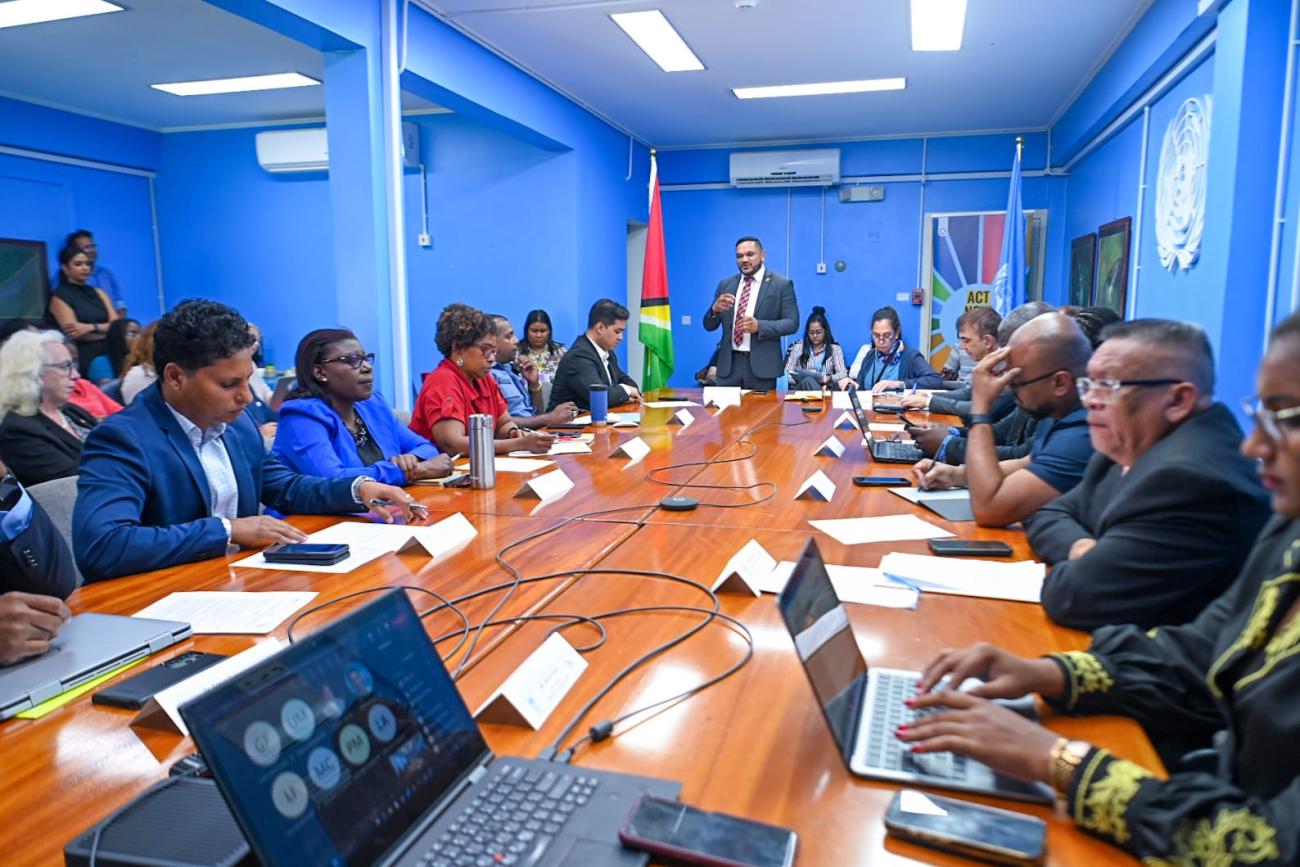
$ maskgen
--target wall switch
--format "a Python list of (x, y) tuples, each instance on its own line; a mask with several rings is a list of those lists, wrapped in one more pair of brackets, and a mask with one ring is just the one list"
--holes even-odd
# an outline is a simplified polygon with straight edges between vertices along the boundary
[(681, 324), (684, 326), (690, 326), (692, 323), (692, 317), (689, 315), (681, 315)]
[(421, 247), (432, 247), (432, 242), (431, 235), (427, 233), (420, 233), (418, 236), (418, 242)]
[(911, 295), (910, 292), (897, 292), (896, 295), (896, 301), (906, 303), (910, 302)]
[(816, 266), (816, 273), (820, 275), (825, 275), (827, 272), (827, 266), (825, 262), (819, 262)]

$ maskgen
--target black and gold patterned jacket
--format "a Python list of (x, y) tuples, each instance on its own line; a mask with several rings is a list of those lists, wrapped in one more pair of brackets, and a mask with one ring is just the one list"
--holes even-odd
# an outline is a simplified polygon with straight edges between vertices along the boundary
[(1053, 655), (1066, 671), (1069, 687), (1061, 706), (1070, 713), (1127, 715), (1139, 720), (1158, 741), (1163, 732), (1189, 743), (1206, 742), (1216, 730), (1227, 733), (1219, 742), (1219, 774), (1176, 772), (1163, 782), (1141, 767), (1098, 748), (1091, 751), (1075, 775), (1067, 805), (1078, 826), (1121, 847), (1152, 865), (1293, 865), (1300, 862), (1300, 616), (1283, 623), (1300, 593), (1300, 522), (1276, 518), (1264, 528), (1236, 583), (1190, 624), (1143, 631), (1130, 625), (1096, 630), (1090, 650)]

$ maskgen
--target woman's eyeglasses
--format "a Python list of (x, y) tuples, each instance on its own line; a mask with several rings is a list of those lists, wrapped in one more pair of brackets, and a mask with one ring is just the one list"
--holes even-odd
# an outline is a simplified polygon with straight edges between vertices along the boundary
[(42, 367), (48, 369), (53, 369), (61, 371), (66, 375), (71, 375), (77, 368), (76, 362), (70, 360), (64, 362), (43, 364)]
[(364, 365), (373, 367), (376, 357), (375, 353), (368, 353), (364, 354), (356, 353), (349, 354), (323, 360), (321, 364), (338, 362), (346, 364), (354, 370), (358, 370)]
[(1281, 440), (1284, 433), (1300, 431), (1300, 405), (1277, 410), (1271, 410), (1265, 407), (1256, 399), (1244, 399), (1241, 404), (1243, 412), (1253, 420), (1258, 428), (1272, 441), (1277, 442)]

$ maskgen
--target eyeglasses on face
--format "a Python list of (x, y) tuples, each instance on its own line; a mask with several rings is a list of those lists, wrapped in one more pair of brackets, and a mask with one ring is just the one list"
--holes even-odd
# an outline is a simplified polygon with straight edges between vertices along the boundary
[(1096, 380), (1085, 377), (1077, 380), (1076, 385), (1080, 399), (1087, 399), (1091, 392), (1096, 392), (1095, 401), (1102, 403), (1112, 403), (1117, 397), (1120, 390), (1125, 387), (1154, 387), (1177, 384), (1185, 380), (1168, 378), (1150, 379), (1116, 380), (1110, 379)]
[(1061, 370), (1058, 369), (1049, 371), (1039, 376), (1026, 380), (1021, 380), (1017, 382), (1008, 383), (1008, 387), (1014, 392), (1033, 384), (1051, 377)]
[(321, 364), (334, 363), (343, 363), (355, 370), (359, 369), (364, 365), (373, 367), (376, 357), (375, 353), (351, 353), (349, 354), (323, 360)]
[(64, 362), (43, 364), (42, 367), (46, 369), (51, 369), (58, 370), (67, 375), (72, 375), (77, 368), (76, 362), (69, 360)]
[(1276, 442), (1281, 440), (1284, 433), (1293, 433), (1300, 430), (1300, 406), (1290, 407), (1277, 410), (1267, 409), (1257, 398), (1243, 399), (1241, 405), (1243, 412), (1253, 420), (1258, 428), (1271, 440)]
[(477, 344), (473, 344), (473, 347), (478, 349), (480, 353), (486, 357), (495, 355), (497, 351), (497, 347), (495, 343), (481, 343)]

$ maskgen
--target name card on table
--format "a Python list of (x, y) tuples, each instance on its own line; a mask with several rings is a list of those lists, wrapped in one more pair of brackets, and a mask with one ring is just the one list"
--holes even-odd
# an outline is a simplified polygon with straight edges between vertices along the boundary
[(553, 633), (500, 686), (473, 715), (479, 721), (512, 725), (525, 725), (535, 730), (542, 726), (588, 665), (585, 659), (558, 633)]
[(626, 467), (630, 467), (638, 463), (651, 451), (650, 447), (639, 435), (622, 443), (609, 454), (611, 458), (623, 456), (631, 458)]
[(838, 458), (842, 456), (845, 450), (845, 446), (833, 435), (819, 445), (814, 453), (818, 456)]
[(687, 409), (682, 409), (673, 415), (669, 421), (669, 424), (676, 424), (681, 426), (682, 432), (694, 422), (694, 415)]
[(713, 406), (722, 410), (729, 406), (741, 406), (742, 394), (740, 387), (733, 387), (705, 386), (703, 390), (702, 399), (705, 406)]
[(818, 470), (804, 482), (795, 495), (795, 499), (830, 501), (833, 497), (836, 487), (835, 483), (826, 476), (822, 471)]
[(763, 584), (776, 566), (776, 561), (761, 545), (757, 540), (751, 539), (731, 558), (711, 587), (715, 592), (725, 592), (748, 593), (754, 596), (760, 596)]
[[(155, 694), (132, 719), (130, 725), (177, 733), (188, 736), (189, 732), (179, 712), (179, 706), (205, 693), (258, 664), (273, 655), (285, 646), (277, 639), (271, 638), (205, 669)], [(311, 709), (303, 703), (303, 708), (309, 716)]]
[(555, 470), (526, 480), (517, 492), (514, 497), (529, 497), (547, 501), (557, 499), (565, 494), (574, 487), (573, 481), (566, 475), (562, 469)]
[(837, 419), (833, 428), (840, 430), (852, 430), (859, 429), (859, 424), (854, 414), (850, 412), (843, 412)]

